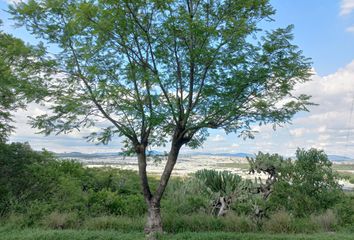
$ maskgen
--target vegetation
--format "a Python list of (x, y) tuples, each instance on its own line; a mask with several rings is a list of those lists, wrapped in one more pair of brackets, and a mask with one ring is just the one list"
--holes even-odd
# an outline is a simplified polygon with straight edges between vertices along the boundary
[[(352, 232), (354, 228), (354, 193), (343, 193), (335, 182), (337, 177), (332, 171), (324, 152), (312, 149), (308, 151), (298, 150), (296, 162), (285, 159), (278, 155), (260, 154), (250, 161), (254, 169), (274, 169), (276, 180), (270, 187), (270, 195), (264, 199), (264, 183), (259, 181), (247, 181), (232, 173), (204, 170), (185, 178), (172, 178), (161, 203), (164, 229), (168, 234), (163, 239), (224, 239), (232, 239), (236, 237), (243, 239), (260, 239), (265, 233), (290, 234), (286, 236), (276, 234), (268, 239), (301, 239), (301, 235), (290, 235), (300, 233), (313, 234), (307, 239), (349, 239), (345, 232)], [(144, 239), (143, 234), (139, 233), (144, 226), (146, 209), (140, 187), (138, 174), (134, 172), (107, 168), (91, 169), (73, 161), (64, 161), (56, 159), (48, 152), (35, 152), (26, 144), (13, 143), (9, 144), (1, 143), (0, 148), (0, 233), (7, 239), (22, 239), (22, 235), (29, 239), (64, 239), (70, 235), (76, 239), (105, 238)], [(221, 196), (231, 198), (223, 214), (215, 214), (215, 203)], [(302, 171), (303, 160), (315, 174), (309, 176), (302, 174), (300, 179), (297, 171)], [(344, 232), (333, 235), (315, 235), (316, 232)], [(317, 189), (312, 189), (308, 184), (314, 181)], [(299, 206), (305, 201), (309, 205), (304, 208)], [(288, 195), (287, 200), (281, 199), (282, 195)], [(151, 182), (157, 182), (156, 178), (150, 178)], [(201, 232), (213, 232), (206, 236)], [(326, 191), (330, 196), (319, 194)]]
[[(47, 77), (48, 69), (53, 63), (44, 57), (45, 51), (42, 45), (36, 46), (26, 45), (23, 41), (3, 32), (0, 30), (0, 83), (0, 141), (5, 142), (10, 134), (13, 130), (12, 121), (12, 112), (20, 108), (24, 108), (28, 102), (41, 99), (46, 90), (41, 84), (42, 77)], [(2, 24), (1, 19), (0, 21), (0, 27)]]
[[(79, 230), (81, 231), (73, 230), (50, 230), (36, 229), (10, 230), (0, 228), (0, 232), (3, 240), (18, 240), (22, 239), (31, 240), (65, 240), (69, 239), (78, 240), (86, 240), (91, 239), (104, 240), (108, 239), (113, 240), (141, 240), (145, 239), (143, 234), (135, 232), (131, 233), (123, 233), (116, 231), (109, 230), (103, 231)], [(168, 239), (177, 240), (216, 240), (214, 239), (233, 240), (237, 239), (244, 240), (301, 240), (305, 239), (310, 240), (352, 240), (352, 233), (346, 233), (335, 234), (331, 233), (321, 233), (309, 235), (299, 234), (276, 234), (254, 233), (233, 233), (211, 232), (206, 233), (186, 232), (187, 233), (172, 234), (174, 235), (169, 234), (163, 235), (158, 239), (165, 240), (163, 239), (170, 240)]]
[[(295, 84), (309, 80), (311, 63), (292, 42), (292, 26), (263, 33), (258, 23), (268, 21), (275, 12), (268, 0), (228, 1), (221, 0), (209, 1), (163, 1), (159, 0), (139, 1), (77, 1), (49, 0), (37, 1), (32, 0), (11, 6), (10, 11), (18, 24), (24, 26), (34, 35), (59, 48), (59, 53), (53, 56), (57, 64), (54, 71), (60, 74), (60, 84), (55, 80), (45, 81), (49, 91), (46, 100), (51, 102), (51, 114), (33, 118), (33, 125), (46, 134), (55, 133), (66, 133), (77, 129), (94, 126), (99, 118), (105, 119), (108, 125), (100, 132), (91, 134), (87, 139), (107, 144), (115, 134), (125, 138), (127, 153), (137, 154), (141, 186), (148, 212), (146, 233), (162, 232), (160, 204), (181, 148), (186, 145), (193, 148), (201, 145), (208, 135), (208, 129), (222, 129), (228, 132), (236, 132), (245, 137), (252, 137), (251, 123), (266, 124), (271, 122), (275, 125), (289, 122), (296, 112), (304, 110), (309, 103), (309, 96), (304, 95), (294, 96), (292, 92)], [(163, 145), (170, 143), (166, 166), (157, 187), (149, 182), (146, 170), (147, 163), (146, 154), (148, 148)]]

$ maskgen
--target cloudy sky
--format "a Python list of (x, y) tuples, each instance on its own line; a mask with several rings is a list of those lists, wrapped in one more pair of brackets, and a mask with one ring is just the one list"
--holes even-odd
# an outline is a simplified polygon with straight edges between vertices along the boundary
[[(273, 131), (271, 126), (254, 127), (258, 132), (253, 140), (245, 140), (237, 138), (234, 134), (226, 135), (220, 131), (212, 131), (208, 140), (199, 151), (218, 152), (245, 152), (254, 153), (260, 151), (276, 152), (289, 156), (293, 155), (297, 147), (306, 148), (314, 147), (323, 149), (329, 154), (336, 154), (354, 157), (354, 115), (353, 111), (354, 99), (354, 0), (270, 0), (277, 11), (273, 23), (267, 24), (266, 28), (284, 27), (290, 24), (295, 24), (295, 42), (303, 50), (305, 55), (312, 58), (315, 73), (311, 81), (297, 87), (296, 92), (309, 94), (313, 96), (312, 101), (319, 104), (310, 108), (310, 113), (298, 113), (290, 124)], [(44, 137), (35, 133), (36, 129), (31, 129), (27, 122), (27, 115), (35, 116), (46, 111), (39, 106), (32, 104), (24, 111), (20, 111), (15, 114), (17, 131), (11, 136), (11, 141), (29, 141), (34, 149), (40, 149), (45, 148), (52, 151), (61, 152), (79, 151), (86, 152), (98, 152), (117, 151), (121, 148), (120, 140), (116, 139), (106, 146), (97, 146), (87, 142), (82, 138), (88, 131), (78, 132), (66, 135)], [(14, 29), (6, 13), (1, 10), (6, 10), (8, 3), (13, 1), (0, 0), (0, 17), (4, 22), (3, 30), (34, 44), (36, 40), (22, 29)]]

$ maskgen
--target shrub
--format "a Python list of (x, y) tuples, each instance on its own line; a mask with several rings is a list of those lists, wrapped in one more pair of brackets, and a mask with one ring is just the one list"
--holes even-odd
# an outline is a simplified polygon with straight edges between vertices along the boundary
[(13, 206), (12, 204), (15, 200), (16, 203), (24, 203), (31, 200), (43, 198), (47, 191), (38, 191), (41, 189), (47, 189), (40, 186), (48, 183), (42, 182), (36, 181), (37, 179), (33, 177), (34, 172), (29, 167), (35, 164), (44, 164), (54, 158), (46, 151), (40, 153), (32, 150), (28, 144), (15, 143), (7, 144), (0, 142), (0, 212), (0, 216), (5, 215), (11, 211)]
[(319, 225), (322, 230), (327, 232), (332, 231), (334, 231), (337, 226), (338, 222), (338, 220), (337, 216), (334, 212), (333, 210), (329, 209), (324, 212), (324, 213), (316, 215), (312, 215), (311, 217), (311, 221), (314, 223)]
[(228, 213), (225, 217), (221, 218), (222, 224), (223, 222), (223, 227), (222, 231), (242, 232), (253, 232), (257, 230), (257, 226), (252, 220), (250, 217), (243, 215), (237, 215), (232, 213)]
[(292, 222), (292, 228), (294, 233), (304, 233), (308, 234), (318, 232), (320, 227), (319, 226), (318, 224), (311, 221), (309, 217), (305, 217), (307, 218), (294, 218)]
[(134, 218), (123, 216), (99, 216), (101, 217), (88, 218), (84, 221), (83, 226), (83, 228), (90, 230), (106, 230), (108, 229), (113, 230), (117, 230), (121, 232), (125, 232), (140, 231), (144, 228), (145, 221), (145, 217), (134, 217)]
[(354, 194), (352, 193), (348, 193), (344, 195), (340, 203), (338, 203), (335, 207), (336, 212), (338, 215), (339, 220), (341, 225), (344, 226), (353, 225), (354, 223)]
[(19, 229), (27, 227), (27, 222), (24, 214), (15, 213), (11, 213), (6, 219), (6, 221), (4, 218), (3, 224), (13, 229)]
[(196, 213), (207, 213), (210, 205), (210, 198), (202, 189), (199, 181), (193, 177), (190, 177), (186, 179), (178, 178), (172, 178), (170, 183), (167, 187), (166, 192), (162, 201), (162, 209), (165, 210), (169, 214), (184, 215), (188, 214), (189, 215)]
[(53, 229), (58, 229), (77, 228), (80, 224), (79, 219), (77, 213), (61, 213), (54, 211), (56, 212), (53, 212), (49, 215), (45, 217), (42, 221), (43, 226)]
[(163, 221), (163, 226), (165, 231), (172, 233), (184, 232), (188, 231), (192, 232), (213, 231), (222, 231), (224, 226), (221, 218), (217, 218), (213, 216), (205, 214), (182, 215), (170, 214), (167, 215), (165, 214), (162, 219)]
[(343, 195), (343, 193), (338, 182), (339, 175), (332, 169), (332, 164), (325, 153), (319, 150), (313, 149), (306, 151), (302, 149), (298, 149), (296, 153), (296, 159), (288, 168), (290, 169), (283, 169), (284, 172), (280, 172), (278, 181), (274, 185), (273, 192), (269, 199), (269, 205), (272, 209), (276, 209), (282, 207), (299, 217), (303, 217), (332, 208), (338, 203)]
[(278, 211), (271, 215), (269, 219), (265, 220), (264, 224), (263, 225), (263, 229), (268, 232), (275, 233), (288, 233), (292, 232), (292, 224), (293, 218), (288, 212), (284, 211)]

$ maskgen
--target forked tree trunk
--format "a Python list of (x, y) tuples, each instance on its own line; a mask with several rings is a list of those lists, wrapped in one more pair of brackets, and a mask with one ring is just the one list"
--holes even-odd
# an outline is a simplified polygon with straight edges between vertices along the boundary
[(156, 234), (163, 232), (161, 217), (160, 208), (160, 203), (161, 199), (171, 175), (173, 169), (178, 157), (179, 151), (182, 145), (181, 143), (177, 143), (173, 141), (169, 155), (163, 172), (160, 179), (158, 187), (153, 196), (148, 183), (146, 168), (146, 155), (144, 146), (137, 147), (138, 160), (139, 166), (139, 172), (143, 194), (148, 207), (147, 221), (144, 230), (147, 235), (148, 239), (156, 239)]

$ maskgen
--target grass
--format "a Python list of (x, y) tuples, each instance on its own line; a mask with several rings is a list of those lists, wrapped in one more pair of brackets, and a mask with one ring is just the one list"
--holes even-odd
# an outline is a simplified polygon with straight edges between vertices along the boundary
[[(75, 240), (122, 240), (120, 239), (129, 240), (144, 240), (144, 234), (140, 232), (124, 233), (113, 231), (100, 231), (78, 230), (54, 230), (32, 229), (14, 229), (0, 228), (0, 235), (2, 240), (64, 240), (68, 239)], [(304, 234), (292, 234), (288, 235), (282, 234), (247, 233), (235, 233), (213, 232), (184, 232), (186, 233), (174, 234), (169, 234), (163, 235), (160, 239), (165, 240), (169, 239), (174, 240), (185, 240), (189, 239), (194, 240), (212, 240), (216, 239), (221, 240), (271, 240), (302, 240), (306, 239), (311, 240), (353, 240), (353, 234), (339, 233)]]
[(218, 167), (231, 168), (238, 168), (242, 170), (249, 170), (250, 165), (249, 164), (248, 162), (241, 163), (237, 162), (233, 162), (231, 163), (220, 163), (217, 165)]
[(354, 172), (354, 164), (333, 164), (332, 167), (333, 169), (338, 171), (339, 170), (353, 170)]

